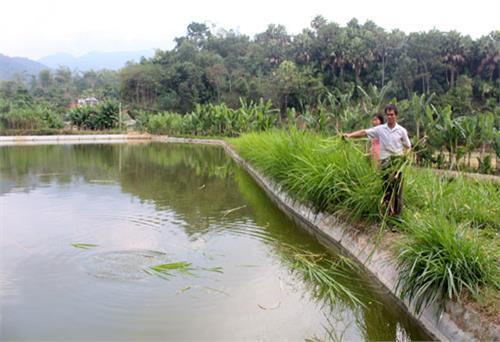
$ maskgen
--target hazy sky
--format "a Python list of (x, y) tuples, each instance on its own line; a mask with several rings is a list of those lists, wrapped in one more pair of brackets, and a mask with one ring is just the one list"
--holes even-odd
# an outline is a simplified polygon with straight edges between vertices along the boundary
[(252, 36), (265, 30), (269, 23), (284, 24), (290, 33), (296, 34), (308, 26), (316, 15), (321, 14), (328, 20), (344, 25), (354, 16), (363, 24), (368, 18), (387, 30), (398, 28), (406, 32), (425, 31), (434, 28), (444, 31), (455, 30), (476, 38), (500, 28), (500, 0), (398, 0), (331, 0), (327, 1), (313, 0), (292, 1), (254, 0), (205, 0), (164, 1), (156, 0), (87, 0), (83, 1), (71, 0), (9, 0), (0, 2), (0, 53), (37, 59), (46, 55), (58, 52), (67, 52), (77, 56), (93, 50), (106, 51), (139, 50), (153, 48), (170, 49), (174, 38), (185, 34), (187, 25), (193, 21), (204, 22)]

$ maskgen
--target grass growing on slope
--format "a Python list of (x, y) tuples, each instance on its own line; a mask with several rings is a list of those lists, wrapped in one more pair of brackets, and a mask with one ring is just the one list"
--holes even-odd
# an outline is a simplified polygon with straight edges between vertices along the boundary
[(268, 133), (252, 133), (231, 141), (235, 146), (240, 155), (280, 185), (299, 201), (310, 203), (318, 209), (345, 215), (355, 219), (376, 219), (379, 215), (379, 201), (382, 195), (382, 182), (375, 169), (359, 147), (355, 143), (337, 138), (328, 138), (303, 132), (289, 132), (276, 130)]
[[(500, 269), (498, 260), (499, 252), (498, 238), (500, 217), (500, 190), (498, 184), (463, 178), (449, 179), (435, 174), (429, 170), (405, 168), (405, 207), (399, 227), (404, 233), (404, 239), (396, 246), (401, 294), (412, 300), (418, 310), (431, 303), (436, 303), (442, 307), (452, 298), (458, 299), (465, 290), (475, 296), (481, 288), (488, 287), (498, 291)], [(381, 175), (372, 164), (359, 143), (350, 140), (346, 141), (338, 137), (329, 138), (304, 132), (275, 130), (262, 133), (246, 134), (231, 141), (241, 156), (267, 176), (276, 182), (298, 200), (313, 205), (316, 209), (367, 222), (382, 221), (381, 201), (383, 194)]]

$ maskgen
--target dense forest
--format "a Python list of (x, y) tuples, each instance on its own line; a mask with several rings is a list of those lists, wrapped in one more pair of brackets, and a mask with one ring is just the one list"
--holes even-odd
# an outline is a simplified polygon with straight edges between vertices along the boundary
[[(169, 51), (157, 50), (153, 58), (143, 58), (137, 63), (130, 62), (118, 71), (96, 70), (81, 72), (63, 67), (53, 70), (43, 70), (29, 80), (22, 75), (0, 84), (0, 129), (23, 129), (62, 128), (65, 120), (82, 129), (108, 129), (116, 126), (118, 105), (143, 128), (156, 133), (187, 134), (236, 135), (244, 131), (268, 128), (284, 120), (289, 122), (301, 117), (302, 125), (317, 131), (334, 131), (354, 129), (370, 123), (366, 119), (389, 101), (401, 106), (403, 123), (417, 140), (427, 135), (436, 149), (444, 147), (457, 160), (468, 152), (469, 164), (472, 150), (481, 147), (481, 158), (485, 149), (500, 149), (500, 31), (494, 31), (475, 40), (456, 31), (446, 32), (435, 30), (407, 34), (398, 30), (388, 32), (371, 21), (361, 24), (355, 18), (343, 26), (319, 16), (312, 20), (310, 27), (295, 35), (289, 34), (284, 26), (272, 24), (263, 32), (251, 37), (237, 32), (214, 28), (195, 22), (188, 25), (186, 35), (175, 39), (175, 47)], [(103, 103), (99, 109), (69, 109), (76, 99), (84, 96), (95, 96)]]
[(297, 35), (288, 34), (286, 28), (280, 25), (269, 25), (266, 31), (258, 34), (253, 39), (237, 32), (219, 29), (214, 32), (204, 23), (190, 23), (186, 35), (175, 39), (176, 47), (169, 51), (157, 50), (154, 57), (129, 64), (117, 72), (103, 70), (79, 72), (62, 67), (55, 70), (44, 70), (27, 82), (22, 77), (1, 83), (2, 100), (20, 98), (37, 102), (46, 101), (58, 109), (66, 109), (75, 98), (86, 95), (119, 100), (131, 108), (140, 108), (155, 111), (190, 112), (196, 104), (224, 102), (232, 107), (239, 106), (239, 98), (257, 101), (261, 98), (268, 99), (283, 111), (287, 107), (294, 107), (300, 111), (309, 105), (314, 105), (330, 91), (337, 89), (343, 93), (352, 91), (359, 97), (357, 85), (366, 88), (370, 85), (382, 87), (390, 82), (389, 98), (410, 98), (413, 92), (439, 95), (433, 100), (437, 104), (450, 104), (456, 114), (469, 114), (476, 110), (494, 110), (500, 99), (500, 30), (475, 40), (454, 31), (448, 32), (432, 31), (406, 34), (397, 30), (388, 32), (371, 21), (360, 24), (355, 18), (343, 27), (318, 15), (309, 26)]

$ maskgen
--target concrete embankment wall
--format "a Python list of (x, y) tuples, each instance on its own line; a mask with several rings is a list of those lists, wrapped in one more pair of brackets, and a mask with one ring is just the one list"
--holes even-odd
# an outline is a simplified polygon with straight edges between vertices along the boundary
[(28, 145), (51, 144), (65, 144), (74, 143), (83, 144), (106, 143), (112, 143), (136, 141), (145, 140), (150, 141), (152, 136), (145, 134), (111, 134), (107, 135), (99, 134), (89, 134), (87, 135), (58, 135), (36, 136), (0, 136), (0, 146), (13, 145)]

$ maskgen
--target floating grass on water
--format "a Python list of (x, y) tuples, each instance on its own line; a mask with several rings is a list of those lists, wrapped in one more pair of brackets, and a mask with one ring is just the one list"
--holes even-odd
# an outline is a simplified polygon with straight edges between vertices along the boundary
[(281, 301), (278, 302), (278, 303), (273, 306), (269, 307), (264, 306), (260, 304), (257, 304), (258, 307), (263, 310), (274, 310), (279, 308), (281, 304)]
[(95, 244), (81, 243), (74, 243), (70, 245), (74, 246), (72, 247), (83, 249), (88, 249), (99, 246)]
[(221, 294), (227, 296), (229, 296), (229, 294), (222, 290), (206, 286), (198, 285), (189, 285), (177, 291), (177, 294), (181, 294), (190, 290), (195, 289), (201, 289), (208, 293), (213, 292)]
[(212, 267), (208, 268), (198, 267), (193, 267), (191, 263), (182, 261), (180, 262), (175, 262), (162, 264), (149, 267), (147, 272), (161, 277), (165, 279), (169, 279), (175, 271), (183, 275), (195, 276), (195, 271), (200, 270), (218, 273), (223, 274), (223, 268), (219, 266)]
[(223, 213), (224, 213), (222, 217), (224, 217), (231, 213), (241, 209), (246, 208), (246, 205), (245, 205), (231, 209), (223, 211)]
[(151, 270), (157, 273), (161, 273), (161, 274), (169, 276), (175, 271), (185, 275), (193, 275), (192, 270), (194, 270), (195, 269), (190, 266), (193, 264), (186, 262), (183, 261), (179, 262), (167, 263), (149, 267)]
[(177, 294), (180, 294), (185, 292), (193, 288), (193, 286), (189, 285), (183, 288), (178, 291), (177, 290)]
[(221, 273), (222, 275), (223, 271), (223, 268), (219, 266), (215, 266), (217, 267), (205, 268), (201, 268), (202, 270), (212, 272)]

